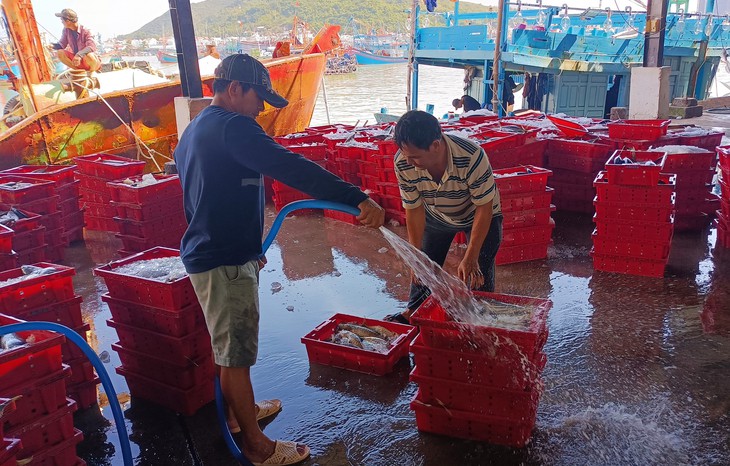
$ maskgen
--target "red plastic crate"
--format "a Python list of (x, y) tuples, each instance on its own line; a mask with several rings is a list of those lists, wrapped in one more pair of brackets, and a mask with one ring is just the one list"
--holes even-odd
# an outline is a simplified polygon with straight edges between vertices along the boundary
[(63, 407), (31, 423), (15, 427), (7, 431), (7, 435), (11, 437), (20, 439), (22, 444), (22, 448), (18, 455), (19, 458), (26, 458), (36, 453), (56, 445), (74, 436), (73, 413), (78, 409), (75, 401), (69, 399), (67, 404)]
[(552, 175), (551, 171), (546, 169), (530, 165), (525, 166), (494, 170), (494, 179), (500, 193), (506, 195), (520, 193), (540, 193), (544, 192), (547, 186), (548, 177)]
[(601, 171), (596, 177), (593, 185), (596, 191), (596, 197), (599, 202), (613, 202), (658, 205), (667, 205), (672, 202), (674, 192), (678, 175), (660, 174), (658, 185), (652, 186), (636, 186), (609, 184), (608, 179), (607, 172)]
[(474, 296), (478, 299), (489, 299), (509, 304), (528, 306), (535, 306), (528, 330), (521, 330), (493, 327), (477, 326), (455, 321), (432, 295), (427, 298), (411, 317), (411, 322), (419, 327), (425, 345), (434, 348), (486, 354), (494, 350), (496, 342), (502, 342), (508, 339), (512, 341), (523, 355), (529, 360), (541, 350), (547, 338), (547, 315), (552, 305), (551, 300), (511, 295), (473, 291)]
[(1, 224), (0, 225), (0, 254), (12, 254), (13, 250), (13, 245), (15, 237), (15, 234), (13, 230)]
[(157, 181), (157, 183), (143, 186), (136, 186), (135, 184), (143, 181), (144, 175), (129, 177), (123, 180), (108, 182), (106, 186), (110, 194), (113, 201), (125, 203), (142, 204), (149, 202), (158, 202), (163, 198), (173, 198), (182, 195), (182, 188), (178, 175), (168, 175), (154, 174), (152, 175)]
[[(375, 375), (383, 375), (392, 371), (394, 366), (400, 359), (408, 354), (408, 345), (415, 335), (417, 329), (413, 326), (342, 314), (337, 313), (333, 316), (315, 328), (300, 340), (305, 344), (310, 363), (322, 364)], [(329, 341), (336, 331), (336, 326), (341, 323), (350, 323), (381, 326), (399, 335), (392, 343), (387, 353), (383, 354), (371, 351), (339, 345)]]
[(187, 221), (183, 212), (181, 211), (164, 217), (160, 217), (154, 220), (139, 221), (130, 219), (126, 219), (118, 217), (114, 217), (114, 221), (118, 224), (118, 229), (121, 235), (134, 236), (142, 238), (156, 238), (168, 236), (175, 236), (175, 239), (179, 241), (178, 234), (183, 233), (187, 228)]
[(36, 453), (32, 456), (32, 466), (87, 466), (84, 461), (77, 457), (77, 446), (83, 439), (83, 434), (79, 429), (74, 429), (74, 433), (72, 437), (54, 446)]
[(61, 185), (56, 185), (56, 195), (58, 195), (60, 199), (59, 202), (62, 203), (66, 201), (74, 200), (78, 200), (80, 196), (80, 180), (75, 180), (75, 181)]
[[(664, 168), (664, 172), (681, 174), (684, 170), (708, 170), (712, 168), (716, 165), (716, 153), (713, 151), (708, 151), (704, 152), (672, 153), (667, 153)], [(656, 149), (661, 151), (661, 146)]]
[[(55, 303), (59, 301), (70, 299), (74, 297), (72, 276), (76, 274), (74, 268), (43, 262), (32, 264), (40, 268), (53, 267), (58, 271), (4, 286), (0, 285), (0, 312), (10, 313), (17, 312), (27, 309), (31, 309)], [(0, 283), (24, 275), (21, 268), (11, 270), (0, 273)]]
[(188, 276), (167, 283), (118, 273), (113, 270), (124, 265), (139, 261), (170, 257), (179, 257), (179, 251), (174, 249), (156, 247), (94, 269), (94, 274), (103, 278), (109, 291), (109, 295), (115, 298), (159, 308), (170, 310), (176, 310), (183, 309), (198, 301)]
[(99, 192), (82, 188), (80, 188), (79, 193), (81, 201), (86, 202), (97, 203), (102, 204), (110, 202), (111, 198), (110, 194), (107, 192)]
[(97, 379), (93, 365), (87, 357), (84, 357), (66, 361), (66, 364), (71, 368), (71, 375), (68, 381), (68, 386), (77, 386), (80, 384)]
[(609, 136), (611, 138), (655, 141), (665, 134), (666, 136), (670, 120), (619, 120), (612, 121), (607, 124)]
[(517, 422), (534, 420), (542, 390), (540, 380), (534, 380), (531, 389), (525, 390), (511, 390), (499, 387), (492, 387), (430, 377), (421, 374), (418, 365), (410, 373), (410, 380), (419, 385), (417, 400), (425, 404), (442, 406), (446, 408), (488, 416), (502, 417)]
[(62, 217), (62, 224), (64, 231), (68, 231), (80, 227), (84, 227), (84, 212), (78, 209), (69, 213), (65, 213)]
[(705, 186), (712, 182), (713, 178), (716, 173), (714, 169), (701, 169), (703, 170), (681, 171), (677, 175), (677, 191), (681, 192), (687, 189), (691, 189)]
[(206, 382), (192, 388), (184, 390), (159, 382), (127, 370), (122, 367), (117, 367), (116, 372), (125, 378), (131, 395), (158, 404), (171, 410), (187, 416), (192, 416), (203, 406), (214, 400), (214, 386), (212, 377)]
[(143, 205), (116, 202), (112, 201), (111, 204), (116, 210), (116, 217), (125, 218), (140, 221), (153, 220), (170, 214), (170, 212), (180, 212), (184, 211), (183, 206), (182, 196), (180, 196)]
[[(41, 215), (21, 209), (13, 208), (12, 210), (18, 215), (24, 216), (24, 218), (3, 223), (7, 227), (11, 228), (14, 232), (19, 233), (36, 229), (40, 224)], [(0, 214), (0, 215), (4, 215), (11, 209), (4, 209)]]
[(4, 439), (5, 446), (0, 447), (0, 466), (17, 466), (18, 464), (16, 456), (22, 447), (20, 439)]
[(426, 404), (418, 401), (418, 393), (409, 406), (415, 411), (417, 430), (453, 437), (468, 439), (514, 447), (523, 447), (529, 442), (534, 424), (534, 420), (516, 423), (509, 419), (486, 416)]
[(0, 173), (39, 179), (57, 182), (58, 185), (70, 183), (74, 181), (74, 175), (75, 165), (23, 165), (4, 170)]
[(114, 298), (107, 293), (101, 296), (102, 301), (106, 302), (110, 309), (113, 321), (176, 337), (183, 337), (206, 327), (204, 317), (199, 303), (195, 302), (182, 309), (173, 311), (149, 306)]
[(659, 242), (670, 241), (672, 237), (674, 228), (674, 217), (672, 216), (668, 222), (644, 222), (630, 221), (618, 219), (601, 219), (594, 215), (593, 220), (596, 225), (598, 235), (607, 239), (611, 239), (620, 240), (634, 238), (641, 238), (642, 240)]
[(546, 244), (551, 241), (552, 232), (555, 226), (554, 220), (550, 219), (549, 223), (544, 225), (538, 225), (526, 227), (503, 229), (503, 237), (500, 249), (519, 245)]
[[(39, 226), (32, 230), (14, 233), (12, 236), (11, 247), (16, 251), (22, 251), (36, 247), (45, 243), (45, 236), (46, 230), (45, 226)], [(3, 239), (2, 235), (0, 233), (0, 244), (2, 243)], [(3, 252), (5, 252), (3, 247)]]
[[(48, 181), (41, 179), (32, 178), (10, 175), (0, 175), (0, 203), (5, 204), (9, 204), (14, 206), (48, 198), (55, 195), (55, 185), (53, 181)], [(31, 185), (18, 189), (12, 189), (7, 186), (18, 183), (28, 184)]]
[(294, 144), (286, 146), (289, 150), (296, 153), (301, 155), (306, 158), (313, 161), (321, 161), (327, 159), (327, 145), (323, 143), (315, 143), (310, 145)]
[(174, 364), (185, 365), (190, 360), (194, 360), (203, 357), (210, 357), (212, 351), (210, 339), (207, 328), (203, 327), (192, 333), (181, 337), (175, 337), (129, 325), (116, 322), (112, 319), (108, 319), (106, 324), (115, 329), (119, 338), (122, 347), (138, 352), (165, 359)]
[(635, 257), (631, 257), (602, 254), (598, 254), (592, 249), (590, 254), (593, 258), (593, 265), (595, 270), (609, 272), (643, 276), (659, 278), (663, 277), (667, 261), (663, 260), (640, 259)]
[(98, 231), (117, 232), (118, 231), (116, 222), (112, 218), (104, 217), (98, 217), (90, 215), (84, 215), (85, 227), (88, 230), (94, 231)]
[(315, 133), (304, 132), (300, 133), (294, 133), (273, 138), (280, 144), (285, 147), (307, 144), (319, 144), (324, 143), (323, 133)]
[(503, 212), (503, 229), (520, 228), (535, 226), (546, 225), (550, 222), (551, 214), (555, 209), (555, 205), (550, 205), (550, 207), (519, 211), (511, 211)]
[(125, 348), (117, 344), (112, 344), (112, 349), (119, 354), (122, 369), (154, 380), (167, 385), (183, 390), (206, 384), (215, 377), (215, 365), (211, 355), (205, 355), (189, 361), (184, 365), (173, 364), (166, 360)]
[(111, 180), (119, 179), (142, 174), (147, 163), (143, 161), (138, 161), (123, 157), (104, 153), (100, 153), (84, 156), (75, 157), (74, 160), (78, 167), (78, 171), (83, 174)]
[(80, 295), (73, 298), (33, 308), (27, 308), (15, 311), (14, 316), (27, 321), (39, 321), (54, 322), (72, 328), (77, 328), (84, 325), (81, 312), (81, 303), (83, 299)]
[(593, 245), (593, 251), (597, 254), (601, 255), (633, 257), (652, 260), (667, 260), (671, 246), (671, 239), (668, 241), (646, 241), (646, 238), (634, 238), (626, 237), (622, 239), (608, 238), (601, 237), (595, 229), (592, 235)]
[(87, 217), (91, 216), (92, 217), (111, 218), (115, 216), (116, 212), (115, 208), (108, 203), (97, 203), (89, 202), (84, 200), (81, 204), (81, 207), (84, 211), (85, 216)]
[[(51, 374), (58, 373), (61, 369), (61, 343), (65, 341), (63, 336), (44, 331), (27, 331), (18, 333), (22, 338), (27, 339), (32, 336), (33, 342), (23, 346), (0, 353), (0, 393), (9, 388), (42, 378)], [(23, 321), (0, 313), (0, 325), (6, 325)]]
[(721, 144), (724, 132), (711, 132), (707, 134), (699, 136), (679, 136), (679, 144), (683, 145), (694, 146), (709, 150), (713, 150)]
[(477, 353), (436, 349), (426, 346), (423, 342), (423, 337), (419, 334), (409, 348), (415, 359), (416, 366), (422, 375), (465, 383), (516, 390), (528, 390), (538, 379), (547, 361), (545, 354), (540, 352), (531, 355), (528, 361), (524, 361), (524, 356), (517, 348), (506, 345), (500, 348), (499, 352), (492, 355), (485, 353)]
[(41, 244), (40, 246), (32, 248), (17, 252), (17, 263), (21, 265), (33, 264), (41, 261), (50, 260), (46, 253), (47, 251), (47, 244)]
[(356, 216), (335, 210), (331, 210), (327, 209), (328, 210), (324, 210), (324, 218), (330, 218), (336, 220), (353, 225), (361, 225), (361, 222), (357, 220)]
[(6, 447), (10, 443), (5, 439), (4, 430), (4, 422), (8, 419), (8, 415), (12, 413), (16, 410), (16, 403), (14, 398), (4, 398), (0, 397), (0, 455), (2, 455), (2, 448)]
[(647, 204), (621, 203), (599, 202), (595, 197), (593, 202), (597, 218), (602, 220), (617, 219), (639, 221), (656, 223), (669, 222), (674, 212), (674, 203), (665, 205)]
[(101, 381), (98, 377), (93, 380), (88, 381), (75, 385), (69, 385), (67, 388), (67, 395), (77, 403), (79, 409), (86, 409), (96, 405), (98, 401), (97, 392), (97, 387)]
[(3, 415), (0, 430), (4, 429), (9, 430), (31, 423), (40, 418), (48, 415), (67, 405), (66, 392), (66, 381), (72, 372), (68, 366), (64, 366), (63, 369), (42, 377), (30, 380), (14, 386), (6, 388), (1, 391), (3, 397), (15, 398), (16, 409)]
[[(666, 157), (665, 153), (657, 152), (624, 150), (617, 150), (611, 156), (605, 165), (609, 184), (648, 186), (656, 186), (659, 182), (660, 174), (663, 170)], [(617, 156), (630, 159), (636, 163), (628, 163), (618, 164), (612, 162)], [(654, 165), (646, 165), (642, 162), (654, 162)]]
[(177, 231), (168, 231), (160, 235), (147, 237), (141, 237), (130, 235), (115, 234), (115, 236), (121, 240), (123, 245), (123, 249), (127, 250), (140, 252), (157, 247), (163, 247), (170, 248), (179, 247), (185, 228), (182, 228)]
[(494, 261), (496, 265), (504, 265), (522, 262), (545, 259), (547, 258), (547, 252), (551, 241), (544, 242), (512, 245), (507, 244), (501, 245)]
[[(74, 343), (70, 341), (66, 340), (61, 346), (61, 350), (64, 363), (65, 362), (84, 357), (86, 357), (82, 350)], [(90, 324), (85, 324), (81, 326), (73, 329), (75, 332), (81, 336), (83, 340), (88, 342), (87, 332), (91, 331), (90, 330)]]

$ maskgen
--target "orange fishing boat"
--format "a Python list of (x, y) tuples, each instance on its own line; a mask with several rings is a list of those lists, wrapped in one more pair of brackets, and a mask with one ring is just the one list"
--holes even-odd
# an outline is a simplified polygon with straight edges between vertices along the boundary
[[(177, 140), (177, 132), (173, 99), (183, 94), (178, 80), (114, 92), (54, 105), (34, 112), (0, 135), (0, 169), (26, 164), (62, 164), (77, 156), (106, 152), (148, 161), (148, 171), (155, 171), (169, 161)], [(320, 41), (313, 43), (300, 55), (263, 60), (271, 75), (273, 88), (291, 102), (283, 110), (267, 107), (257, 119), (269, 135), (276, 136), (303, 130), (310, 122), (325, 69), (326, 58), (323, 52), (340, 40), (336, 34), (322, 32)], [(2, 0), (3, 5), (9, 13), (10, 25), (30, 24), (28, 20), (33, 19), (32, 8), (28, 17), (29, 0)], [(203, 92), (205, 96), (212, 96), (212, 76), (203, 76)], [(40, 56), (39, 43), (21, 40), (32, 51), (27, 57)], [(38, 59), (30, 61), (37, 67)]]

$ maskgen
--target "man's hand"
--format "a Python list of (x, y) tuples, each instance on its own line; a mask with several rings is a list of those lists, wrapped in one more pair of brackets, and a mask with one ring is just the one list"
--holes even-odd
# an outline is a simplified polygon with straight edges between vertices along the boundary
[(258, 260), (258, 264), (259, 270), (263, 269), (266, 264), (267, 264), (267, 260), (265, 256), (261, 256)]
[(460, 263), (457, 270), (458, 277), (468, 285), (472, 289), (476, 289), (484, 285), (485, 281), (477, 260), (465, 257)]
[(72, 63), (75, 67), (79, 67), (81, 65), (82, 61), (82, 57), (75, 55), (72, 61)]
[(374, 228), (378, 228), (384, 224), (385, 210), (369, 197), (357, 206), (361, 213), (356, 217), (363, 225)]

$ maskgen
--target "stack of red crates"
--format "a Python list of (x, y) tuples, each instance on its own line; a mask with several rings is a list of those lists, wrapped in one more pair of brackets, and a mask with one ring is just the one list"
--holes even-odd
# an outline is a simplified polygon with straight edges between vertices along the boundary
[(4, 434), (4, 423), (8, 420), (8, 416), (15, 411), (16, 407), (14, 399), (0, 398), (0, 466), (17, 466), (17, 452), (21, 447), (21, 443), (19, 439), (14, 439), (6, 438)]
[(95, 230), (116, 232), (117, 228), (113, 218), (117, 213), (115, 207), (110, 204), (112, 199), (107, 186), (107, 182), (142, 174), (147, 163), (109, 154), (100, 153), (86, 156), (81, 156), (74, 159), (78, 166), (78, 170), (75, 175), (80, 182), (80, 192), (84, 214), (84, 219), (87, 230)]
[(553, 173), (550, 184), (555, 190), (554, 203), (559, 210), (586, 213), (593, 213), (593, 199), (594, 195), (593, 182), (598, 172), (602, 170), (607, 159), (613, 149), (606, 141), (599, 140), (591, 141), (561, 139), (557, 138), (547, 141), (547, 166)]
[[(28, 321), (40, 321), (55, 322), (74, 330), (86, 340), (90, 325), (83, 322), (81, 310), (82, 297), (75, 294), (72, 278), (75, 274), (75, 269), (57, 264), (41, 262), (32, 265), (39, 268), (52, 268), (56, 271), (39, 275), (2, 286), (2, 282), (13, 279), (18, 279), (26, 275), (21, 267), (0, 273), (0, 312)], [(67, 342), (62, 345), (64, 364), (69, 365), (72, 373), (71, 377), (67, 382), (68, 396), (75, 400), (79, 408), (84, 409), (94, 405), (97, 401), (96, 390), (99, 380), (95, 374), (91, 363), (75, 344)]]
[(113, 318), (106, 322), (116, 331), (120, 341), (111, 346), (119, 355), (122, 365), (115, 370), (126, 379), (132, 396), (147, 400), (186, 415), (192, 415), (201, 407), (214, 399), (214, 389), (213, 384), (215, 372), (210, 339), (197, 298), (187, 275), (167, 282), (121, 273), (114, 270), (133, 263), (149, 268), (158, 267), (160, 262), (179, 257), (179, 251), (172, 249), (157, 247), (94, 269), (94, 273), (104, 279), (109, 292), (101, 297), (109, 306)]
[[(20, 464), (30, 464), (64, 466), (80, 466), (85, 464), (76, 454), (76, 447), (83, 439), (82, 432), (74, 428), (73, 412), (77, 410), (77, 402), (66, 398), (66, 381), (71, 370), (61, 362), (61, 347), (65, 337), (50, 332), (42, 331), (25, 331), (18, 334), (27, 344), (0, 353), (0, 398), (15, 398), (15, 410), (3, 416), (0, 430), (4, 436), (18, 440), (6, 446), (5, 452), (0, 451), (0, 465), (15, 466), (16, 462), (8, 462), (12, 457)], [(0, 326), (24, 321), (0, 313)], [(12, 451), (7, 458), (2, 456), (8, 452), (8, 447)]]
[(45, 245), (45, 235), (46, 227), (40, 224), (41, 216), (34, 213), (11, 207), (10, 211), (0, 212), (0, 224), (2, 228), (0, 235), (0, 272), (15, 268), (19, 265), (18, 257), (24, 257), (26, 261), (33, 258), (34, 251), (38, 251), (38, 245)]
[(534, 424), (542, 388), (541, 373), (547, 360), (542, 350), (548, 335), (547, 315), (552, 303), (548, 300), (490, 293), (474, 292), (475, 298), (529, 307), (533, 310), (528, 328), (521, 330), (466, 324), (455, 321), (433, 296), (429, 297), (412, 317), (412, 322), (420, 328), (420, 333), (411, 346), (416, 365), (411, 374), (411, 380), (418, 384), (419, 390), (411, 403), (419, 430), (456, 437), (522, 448), (529, 441)]
[(22, 251), (17, 251), (17, 264), (28, 264), (49, 259), (48, 255), (49, 251), (55, 256), (55, 260), (62, 260), (64, 249), (66, 245), (63, 233), (63, 227), (61, 213), (58, 209), (58, 197), (55, 193), (55, 185), (53, 181), (2, 174), (0, 178), (0, 209), (8, 211), (14, 208), (40, 215), (39, 224), (45, 227), (42, 241), (32, 243), (32, 247)]
[(725, 248), (730, 248), (730, 146), (717, 147), (717, 153), (719, 157), (719, 164), (721, 172), (720, 186), (721, 192), (721, 208), (716, 212), (717, 240), (718, 245)]
[[(715, 150), (711, 151), (695, 146), (673, 146), (667, 151), (663, 170), (667, 173), (676, 174), (676, 197), (674, 231), (693, 231), (705, 229), (710, 220), (707, 212), (712, 210), (710, 206), (712, 202), (710, 188), (717, 163)], [(650, 150), (657, 152), (664, 152), (661, 146)]]
[(553, 173), (549, 170), (534, 166), (522, 166), (524, 167), (494, 170), (495, 182), (500, 194), (503, 216), (503, 239), (496, 257), (496, 264), (500, 265), (546, 258), (548, 249), (555, 224), (551, 217), (551, 213), (554, 208), (551, 203), (554, 190), (547, 187), (547, 179)]
[(182, 237), (187, 227), (182, 200), (182, 189), (178, 175), (149, 175), (134, 176), (107, 184), (112, 206), (116, 209), (116, 215), (113, 219), (117, 224), (118, 235), (123, 244), (123, 249), (118, 252), (122, 256), (127, 256), (157, 246), (179, 248)]
[(674, 228), (674, 215), (676, 176), (661, 173), (664, 166), (665, 153), (619, 150), (613, 154), (606, 164), (606, 171), (598, 174), (594, 183), (596, 191), (594, 220), (596, 227), (593, 233), (593, 247), (591, 251), (595, 270), (658, 277), (662, 277), (668, 259)]
[[(311, 197), (278, 181), (273, 181), (272, 185), (275, 208), (277, 212), (289, 203), (300, 200), (312, 199)], [(293, 152), (297, 153), (325, 168), (327, 158), (327, 146), (322, 143), (316, 143), (304, 144), (293, 144), (286, 147)], [(301, 215), (306, 212), (300, 211), (296, 212)]]
[[(22, 165), (2, 172), (7, 174), (50, 181), (55, 182), (55, 194), (59, 196), (58, 202), (63, 230), (64, 239), (66, 244), (83, 240), (83, 228), (84, 224), (83, 213), (79, 204), (80, 193), (79, 189), (80, 181), (74, 178), (75, 165), (56, 166), (52, 165)], [(53, 240), (61, 236), (50, 230), (48, 243), (50, 250), (53, 244)], [(48, 260), (57, 260), (54, 249), (49, 251)]]

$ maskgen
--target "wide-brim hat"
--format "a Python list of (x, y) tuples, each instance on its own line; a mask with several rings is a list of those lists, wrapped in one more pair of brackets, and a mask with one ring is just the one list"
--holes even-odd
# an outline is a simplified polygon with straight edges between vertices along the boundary
[(274, 107), (278, 108), (282, 108), (288, 105), (288, 101), (274, 90), (272, 86), (270, 75), (266, 67), (259, 61), (247, 54), (235, 54), (224, 58), (214, 71), (215, 78), (245, 83), (250, 84), (260, 98)]

